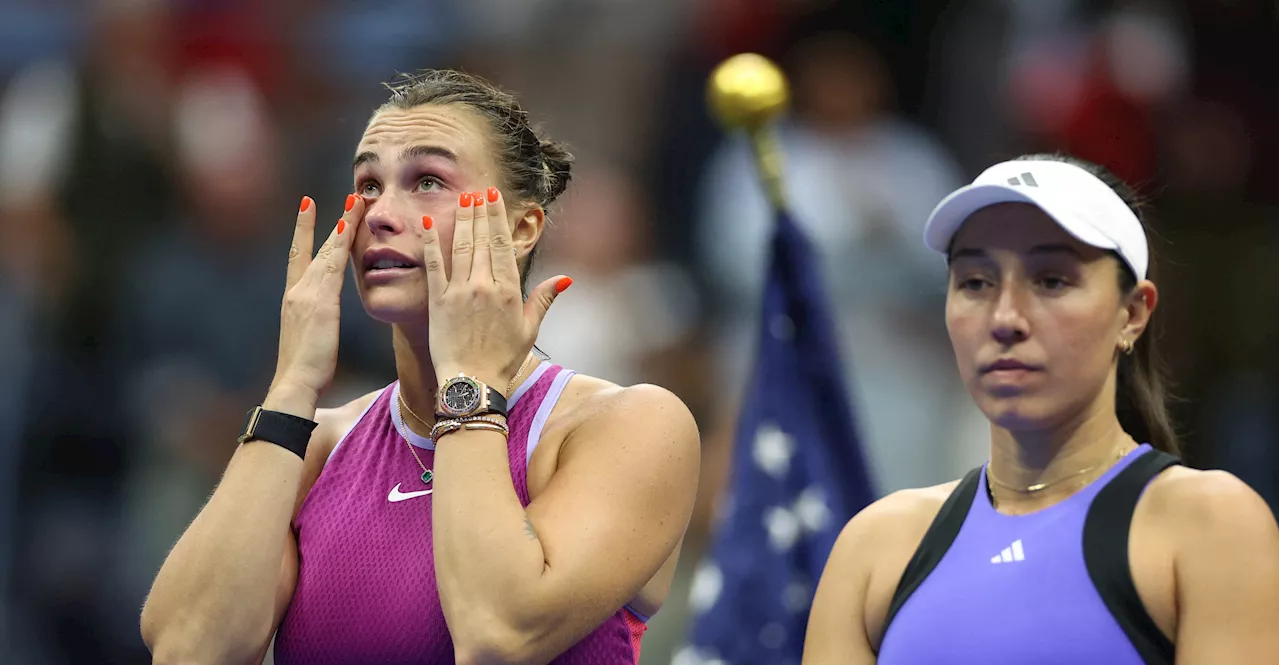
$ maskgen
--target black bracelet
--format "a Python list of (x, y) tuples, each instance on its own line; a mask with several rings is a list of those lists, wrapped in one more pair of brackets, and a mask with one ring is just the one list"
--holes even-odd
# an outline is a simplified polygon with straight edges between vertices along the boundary
[(260, 405), (249, 411), (242, 433), (238, 439), (240, 445), (255, 439), (275, 444), (292, 452), (304, 459), (311, 435), (318, 422), (281, 412), (265, 410)]

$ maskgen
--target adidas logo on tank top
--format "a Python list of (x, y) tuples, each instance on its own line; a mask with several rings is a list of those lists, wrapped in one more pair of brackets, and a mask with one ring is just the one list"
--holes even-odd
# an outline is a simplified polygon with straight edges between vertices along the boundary
[(1025, 559), (1022, 540), (1018, 539), (1013, 542), (1009, 547), (1004, 548), (1001, 552), (990, 559), (991, 563), (996, 564), (1012, 562), (1019, 562)]

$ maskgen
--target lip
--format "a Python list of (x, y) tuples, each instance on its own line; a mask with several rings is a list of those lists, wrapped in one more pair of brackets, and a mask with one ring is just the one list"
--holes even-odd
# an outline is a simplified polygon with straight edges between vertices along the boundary
[[(419, 262), (398, 251), (388, 247), (372, 248), (365, 251), (361, 258), (362, 270), (367, 273), (379, 273), (406, 272), (411, 271), (420, 266)], [(410, 268), (393, 268), (377, 270), (373, 268), (379, 261), (390, 260), (410, 266)]]
[(417, 272), (417, 268), (389, 268), (387, 269), (381, 269), (369, 270), (364, 273), (364, 283), (368, 286), (373, 286), (391, 283), (402, 278), (408, 277), (413, 275)]
[(1038, 370), (1039, 368), (1011, 358), (1004, 358), (982, 366), (980, 372), (983, 374), (988, 374), (995, 373), (1006, 374), (1024, 373)]

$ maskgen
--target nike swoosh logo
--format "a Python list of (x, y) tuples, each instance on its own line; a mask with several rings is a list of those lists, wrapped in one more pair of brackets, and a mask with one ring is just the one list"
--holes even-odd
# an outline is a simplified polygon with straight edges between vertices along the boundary
[(399, 483), (388, 493), (388, 501), (393, 503), (431, 494), (433, 490), (430, 488), (424, 490), (411, 492), (401, 492)]

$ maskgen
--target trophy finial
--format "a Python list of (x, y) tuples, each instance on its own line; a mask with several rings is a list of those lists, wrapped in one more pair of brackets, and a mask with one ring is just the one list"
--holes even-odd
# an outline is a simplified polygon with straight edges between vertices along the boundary
[(712, 112), (719, 122), (730, 129), (752, 130), (760, 128), (786, 109), (789, 96), (787, 81), (780, 68), (763, 56), (751, 52), (730, 57), (715, 69), (708, 82), (708, 101)]

